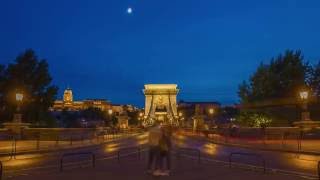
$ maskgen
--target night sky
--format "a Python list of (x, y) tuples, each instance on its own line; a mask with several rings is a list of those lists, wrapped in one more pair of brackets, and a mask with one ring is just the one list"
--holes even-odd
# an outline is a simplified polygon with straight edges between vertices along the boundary
[[(48, 59), (54, 83), (60, 87), (59, 98), (67, 86), (72, 88), (76, 99), (95, 98), (106, 98), (115, 103), (130, 103), (141, 106), (145, 101), (141, 90), (146, 83), (177, 83), (181, 90), (178, 98), (193, 101), (219, 101), (224, 104), (231, 104), (238, 101), (237, 94), (238, 84), (249, 77), (261, 61), (266, 61), (287, 49), (301, 49), (308, 60), (313, 63), (320, 59), (320, 0), (269, 0), (265, 1), (227, 0), (100, 0), (0, 0), (0, 64), (6, 64), (12, 62), (18, 54), (29, 48), (34, 49), (39, 57)], [(131, 15), (126, 11), (129, 7), (133, 8)]]

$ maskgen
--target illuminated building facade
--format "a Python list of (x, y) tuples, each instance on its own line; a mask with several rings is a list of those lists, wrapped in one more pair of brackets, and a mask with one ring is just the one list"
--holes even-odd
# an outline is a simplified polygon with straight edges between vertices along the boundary
[(145, 97), (145, 115), (144, 120), (145, 118), (145, 124), (151, 124), (155, 121), (159, 121), (165, 123), (174, 124), (178, 124), (177, 119), (178, 119), (177, 108), (176, 97), (179, 91), (176, 84), (147, 84), (143, 90)]
[(53, 106), (49, 109), (52, 111), (60, 111), (64, 110), (71, 111), (78, 111), (90, 108), (97, 108), (103, 111), (106, 111), (113, 108), (110, 102), (104, 99), (88, 99), (81, 101), (74, 101), (72, 89), (68, 88), (64, 91), (63, 97), (63, 100), (57, 100), (55, 101)]

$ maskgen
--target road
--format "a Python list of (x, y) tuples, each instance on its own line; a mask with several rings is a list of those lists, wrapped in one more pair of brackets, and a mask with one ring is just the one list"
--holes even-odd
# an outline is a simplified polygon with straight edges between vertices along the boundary
[[(196, 148), (200, 150), (204, 155), (204, 157), (221, 161), (228, 161), (231, 152), (240, 152), (260, 154), (265, 160), (267, 168), (277, 169), (299, 173), (314, 175), (318, 174), (317, 173), (317, 164), (320, 160), (320, 156), (316, 155), (307, 155), (290, 153), (270, 151), (259, 151), (245, 148), (241, 148), (221, 145), (214, 144), (202, 138), (194, 138), (181, 135), (178, 135), (175, 144), (184, 147), (192, 148)], [(253, 157), (244, 156), (246, 157), (238, 157), (232, 158), (237, 162), (243, 163), (247, 164), (260, 165), (260, 161), (258, 161)]]
[[(203, 159), (228, 162), (230, 152), (244, 152), (261, 154), (265, 159), (267, 168), (277, 169), (316, 176), (317, 172), (317, 163), (320, 159), (320, 156), (308, 155), (299, 155), (290, 153), (263, 151), (254, 151), (252, 150), (213, 144), (203, 139), (186, 137), (187, 136), (177, 135), (174, 141), (174, 145), (183, 147), (196, 148), (201, 150)], [(16, 177), (40, 172), (53, 171), (58, 172), (60, 159), (63, 153), (70, 152), (76, 152), (71, 150), (62, 152), (42, 154), (20, 155), (14, 160), (8, 160), (9, 157), (0, 158), (4, 165), (5, 175), (8, 179)], [(124, 147), (141, 146), (146, 145), (148, 136), (147, 133), (119, 141), (107, 143), (93, 148), (85, 148), (75, 151), (93, 151), (96, 155), (97, 161), (110, 158), (116, 155), (117, 150)], [(258, 161), (252, 157), (234, 157), (234, 161), (240, 163), (256, 165), (260, 165)], [(76, 158), (70, 158), (66, 159), (66, 164), (82, 160), (88, 160), (88, 157), (78, 157)]]

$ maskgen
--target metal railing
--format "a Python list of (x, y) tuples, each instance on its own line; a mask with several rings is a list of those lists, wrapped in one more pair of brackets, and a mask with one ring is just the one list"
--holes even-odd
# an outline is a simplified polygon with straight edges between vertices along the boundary
[(0, 180), (2, 180), (3, 172), (3, 165), (1, 160), (0, 162)]
[(177, 158), (180, 159), (182, 153), (191, 152), (197, 153), (196, 154), (198, 159), (198, 163), (201, 163), (201, 153), (199, 149), (191, 148), (177, 148)]
[(15, 159), (17, 154), (27, 152), (44, 150), (61, 149), (67, 148), (69, 147), (93, 145), (101, 144), (105, 143), (109, 141), (115, 140), (121, 137), (123, 138), (127, 138), (136, 131), (130, 131), (125, 137), (123, 133), (118, 133), (114, 131), (103, 131), (103, 133), (99, 134), (96, 132), (91, 132), (86, 134), (74, 133), (69, 133), (61, 134), (57, 133), (35, 132), (30, 133), (19, 136), (14, 135), (6, 132), (7, 133), (0, 134), (0, 141), (5, 141), (4, 143), (6, 147), (0, 150), (0, 155), (7, 155), (11, 159)]
[(72, 156), (76, 156), (87, 155), (92, 157), (92, 167), (95, 167), (95, 160), (96, 162), (95, 154), (92, 152), (79, 152), (77, 153), (69, 153), (63, 154), (60, 160), (60, 172), (64, 171), (63, 170), (63, 162), (65, 161), (63, 161), (65, 157)]
[(232, 156), (234, 155), (249, 156), (253, 156), (260, 159), (262, 164), (264, 174), (266, 171), (266, 164), (265, 160), (261, 155), (252, 153), (248, 153), (236, 152), (232, 152), (234, 153), (230, 153), (229, 158), (229, 166), (231, 169), (232, 161)]
[[(242, 145), (250, 147), (254, 147), (270, 149), (279, 150), (303, 152), (320, 152), (319, 149), (313, 148), (311, 140), (320, 139), (320, 131), (318, 130), (312, 133), (308, 132), (308, 133), (301, 131), (301, 129), (293, 129), (285, 130), (277, 132), (271, 129), (270, 131), (254, 128), (251, 130), (247, 130), (243, 132), (239, 130), (235, 131), (232, 136), (228, 133), (228, 129), (203, 130), (203, 134), (208, 134), (208, 136), (203, 136), (215, 143), (221, 143), (237, 145)], [(180, 132), (183, 134), (184, 132), (186, 135), (197, 136), (198, 134), (188, 129), (184, 129)]]
[(138, 158), (140, 161), (141, 157), (141, 148), (139, 147), (125, 147), (127, 148), (122, 148), (118, 150), (117, 155), (118, 162), (120, 162), (121, 155), (123, 152), (127, 152), (131, 150), (136, 150), (134, 151), (129, 154), (138, 153)]

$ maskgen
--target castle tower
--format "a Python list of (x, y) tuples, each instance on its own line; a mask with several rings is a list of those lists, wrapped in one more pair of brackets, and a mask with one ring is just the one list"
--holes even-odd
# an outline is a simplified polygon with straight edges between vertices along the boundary
[(73, 94), (71, 89), (69, 88), (68, 88), (64, 91), (63, 100), (64, 104), (72, 104), (73, 102)]

